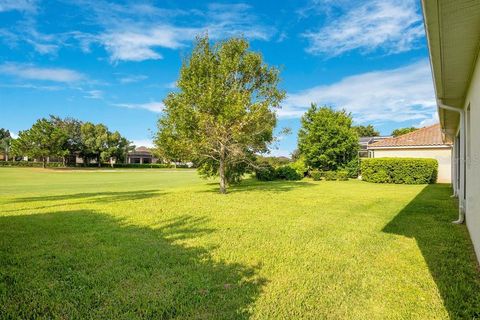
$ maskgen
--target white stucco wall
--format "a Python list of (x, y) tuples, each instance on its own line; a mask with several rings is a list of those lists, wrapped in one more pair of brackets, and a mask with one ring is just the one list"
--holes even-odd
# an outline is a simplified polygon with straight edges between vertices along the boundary
[(480, 262), (480, 124), (480, 62), (478, 58), (475, 68), (465, 102), (465, 112), (468, 116), (467, 110), (470, 105), (470, 122), (467, 118), (465, 122), (471, 124), (470, 128), (466, 127), (466, 221), (477, 256)]
[(381, 149), (371, 150), (371, 156), (375, 158), (391, 157), (414, 158), (432, 158), (437, 160), (439, 165), (438, 176), (438, 183), (451, 183), (451, 148), (420, 148), (404, 149), (396, 148), (394, 149)]

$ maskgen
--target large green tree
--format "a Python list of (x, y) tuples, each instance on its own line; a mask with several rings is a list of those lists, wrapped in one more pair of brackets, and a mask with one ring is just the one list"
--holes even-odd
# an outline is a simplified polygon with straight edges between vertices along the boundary
[(371, 137), (380, 136), (380, 135), (379, 131), (376, 130), (373, 125), (370, 124), (366, 126), (362, 125), (354, 126), (353, 128), (356, 130), (359, 137)]
[(352, 116), (344, 110), (335, 110), (329, 107), (324, 106), (319, 108), (316, 104), (312, 104), (309, 110), (303, 116), (301, 122), (302, 126), (299, 132), (298, 139), (298, 148), (301, 154), (305, 157), (305, 161), (308, 166), (324, 170), (334, 170), (345, 165), (357, 156), (359, 146), (357, 132), (352, 126)]
[(192, 160), (198, 165), (203, 176), (220, 176), (220, 193), (226, 193), (228, 181), (236, 181), (249, 165), (253, 163), (254, 154), (268, 151), (268, 145), (273, 139), (273, 130), (276, 125), (276, 110), (286, 94), (278, 88), (279, 80), (279, 70), (265, 64), (260, 53), (250, 51), (248, 42), (241, 38), (234, 38), (211, 45), (208, 36), (197, 38), (196, 44), (190, 56), (184, 60), (177, 83), (178, 91), (170, 93), (164, 101), (165, 107), (163, 115), (158, 122), (158, 131), (155, 142), (162, 154), (172, 159)]
[(68, 138), (64, 131), (60, 127), (56, 126), (54, 122), (48, 119), (43, 118), (38, 120), (30, 129), (24, 131), (20, 131), (18, 138), (14, 140), (12, 145), (15, 154), (24, 155), (34, 158), (41, 158), (45, 168), (48, 157), (54, 156), (59, 157), (63, 157), (68, 152), (65, 148), (65, 142)]
[(97, 161), (98, 167), (101, 167), (101, 159), (106, 157), (106, 153), (108, 153), (109, 143), (109, 133), (108, 129), (105, 125), (101, 124), (94, 124), (90, 122), (86, 122), (81, 125), (81, 138), (84, 149), (83, 151), (84, 163), (86, 163), (86, 160), (93, 158)]
[(0, 152), (2, 152), (6, 161), (8, 161), (8, 159), (10, 151), (12, 138), (10, 133), (8, 129), (0, 128)]
[(71, 157), (75, 157), (78, 153), (80, 156), (85, 148), (82, 141), (81, 130), (82, 122), (76, 119), (72, 118), (65, 118), (63, 119), (57, 116), (52, 116), (51, 114), (50, 119), (56, 127), (60, 130), (62, 130), (67, 137), (64, 142), (63, 150), (65, 151), (63, 158), (64, 164), (66, 164), (67, 156)]
[(418, 130), (418, 128), (412, 127), (406, 127), (404, 128), (398, 128), (392, 131), (391, 135), (395, 137), (402, 135)]

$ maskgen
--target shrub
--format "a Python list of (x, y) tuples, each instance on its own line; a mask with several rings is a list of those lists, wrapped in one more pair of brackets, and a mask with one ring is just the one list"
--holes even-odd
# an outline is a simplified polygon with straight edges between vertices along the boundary
[(336, 177), (337, 175), (338, 180), (343, 181), (347, 181), (349, 177), (349, 172), (346, 170), (340, 170), (336, 172)]
[(288, 165), (297, 171), (303, 178), (308, 172), (308, 168), (303, 157), (300, 158), (294, 162)]
[(343, 169), (347, 171), (348, 173), (348, 177), (354, 179), (358, 178), (358, 177), (360, 173), (360, 167), (359, 160), (357, 157), (346, 164)]
[(276, 169), (276, 179), (293, 180), (301, 180), (303, 177), (303, 175), (299, 173), (291, 166), (289, 165), (285, 165), (287, 166), (282, 166)]
[[(5, 166), (26, 167), (33, 167), (40, 168), (43, 166), (42, 162), (24, 161), (0, 161), (0, 166)], [(62, 162), (50, 162), (46, 163), (46, 168), (50, 168), (62, 167), (64, 166)]]
[(324, 174), (325, 180), (330, 181), (338, 180), (337, 179), (337, 173), (334, 171), (325, 171)]
[(324, 174), (323, 171), (318, 170), (314, 170), (310, 172), (310, 175), (314, 181), (320, 181), (322, 178)]
[(272, 165), (268, 164), (263, 164), (262, 166), (255, 170), (255, 175), (258, 180), (263, 181), (272, 181), (276, 179), (276, 171), (274, 167)]
[(361, 166), (362, 180), (369, 182), (380, 183), (411, 184), (420, 184), (435, 183), (437, 179), (438, 169), (438, 163), (436, 159), (408, 158), (370, 158), (362, 160)]

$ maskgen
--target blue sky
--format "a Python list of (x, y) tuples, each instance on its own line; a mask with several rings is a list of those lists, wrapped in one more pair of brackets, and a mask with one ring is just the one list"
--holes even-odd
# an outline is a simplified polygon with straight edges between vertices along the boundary
[(427, 49), (419, 1), (403, 0), (379, 0), (359, 1), (336, 0), (212, 2), (204, 1), (118, 1), (84, 0), (45, 1), (37, 0), (0, 0), (0, 126), (15, 132), (29, 128), (35, 120), (50, 114), (74, 117), (84, 121), (103, 122), (112, 130), (117, 130), (138, 145), (149, 145), (162, 109), (162, 99), (174, 88), (182, 58), (188, 55), (195, 35), (207, 32), (213, 41), (241, 34), (250, 41), (252, 49), (262, 53), (266, 62), (281, 68), (281, 87), (287, 91), (287, 97), (280, 112), (278, 129), (289, 126), (293, 134), (281, 138), (272, 149), (272, 155), (288, 155), (295, 147), (300, 118), (311, 102), (345, 109), (352, 113), (356, 124), (373, 124), (384, 134), (389, 134), (394, 128), (413, 125), (422, 126), (436, 122), (436, 110)]

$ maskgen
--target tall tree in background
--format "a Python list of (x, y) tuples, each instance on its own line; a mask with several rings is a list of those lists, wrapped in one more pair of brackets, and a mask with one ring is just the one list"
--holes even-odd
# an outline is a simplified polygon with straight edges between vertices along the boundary
[(395, 137), (412, 132), (418, 130), (418, 128), (412, 127), (406, 127), (404, 128), (399, 128), (392, 131), (391, 135)]
[(67, 138), (63, 147), (63, 150), (65, 150), (63, 158), (64, 165), (66, 165), (67, 161), (66, 157), (74, 157), (78, 154), (81, 154), (85, 148), (82, 141), (81, 130), (82, 122), (76, 119), (72, 118), (65, 118), (63, 119), (57, 116), (52, 116), (51, 114), (50, 119), (56, 127), (63, 131), (67, 137)]
[(380, 136), (380, 133), (376, 130), (375, 129), (373, 125), (370, 124), (366, 126), (360, 125), (352, 127), (356, 130), (359, 137), (373, 137)]
[(101, 166), (102, 154), (105, 158), (109, 143), (108, 138), (109, 134), (108, 129), (105, 125), (101, 124), (94, 124), (90, 122), (82, 123), (81, 130), (81, 138), (84, 149), (83, 154), (85, 164), (87, 159), (92, 158), (96, 159), (99, 168)]
[(183, 63), (177, 83), (179, 91), (170, 93), (164, 101), (165, 107), (164, 112), (158, 123), (158, 131), (155, 142), (161, 153), (172, 159), (192, 159), (199, 167), (203, 176), (220, 176), (220, 193), (226, 193), (228, 183), (239, 178), (255, 154), (267, 151), (268, 144), (273, 140), (273, 130), (276, 124), (276, 114), (274, 109), (278, 107), (285, 96), (284, 91), (278, 89), (279, 72), (276, 68), (267, 66), (263, 61), (261, 54), (250, 51), (248, 42), (244, 39), (234, 38), (211, 45), (208, 36), (198, 38), (190, 57)]
[(301, 122), (302, 126), (299, 132), (298, 141), (298, 148), (300, 152), (305, 158), (305, 163), (311, 167), (326, 170), (335, 170), (339, 167), (345, 165), (357, 156), (358, 148), (359, 148), (357, 131), (352, 126), (352, 116), (344, 110), (337, 111), (329, 107), (324, 106), (319, 108), (316, 104), (312, 104), (309, 110), (303, 116)]
[(53, 121), (43, 118), (38, 120), (30, 129), (24, 131), (20, 131), (18, 139), (14, 139), (12, 147), (15, 149), (15, 154), (22, 154), (34, 158), (42, 158), (43, 167), (45, 168), (48, 157), (53, 156), (63, 157), (68, 151), (64, 148), (65, 142), (68, 138), (64, 131), (59, 127), (55, 125)]
[(4, 156), (5, 161), (8, 161), (12, 138), (10, 133), (8, 129), (0, 128), (0, 152), (2, 152)]

